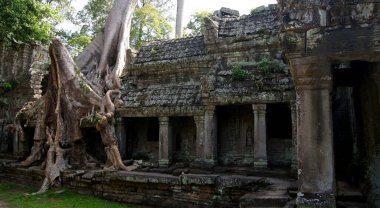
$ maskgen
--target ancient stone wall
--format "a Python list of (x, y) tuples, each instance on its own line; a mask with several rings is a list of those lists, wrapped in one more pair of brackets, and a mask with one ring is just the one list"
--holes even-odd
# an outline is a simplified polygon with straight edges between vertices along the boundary
[[(85, 171), (67, 171), (62, 174), (62, 184), (66, 187), (71, 188), (79, 193), (93, 195), (110, 200), (114, 201), (158, 207), (242, 207), (246, 208), (259, 205), (259, 206), (282, 207), (288, 203), (289, 197), (286, 192), (295, 188), (295, 183), (287, 180), (270, 178), (264, 178), (252, 176), (196, 174), (183, 174), (179, 176), (173, 176), (165, 174), (120, 171), (114, 172), (99, 170)], [(32, 185), (37, 187), (43, 178), (43, 171), (38, 169), (26, 169), (13, 167), (7, 162), (0, 163), (0, 182), (16, 182), (22, 184)], [(266, 192), (274, 194), (277, 198), (271, 199), (265, 197)], [(278, 190), (272, 193), (271, 190)]]
[[(206, 19), (206, 30), (202, 36), (164, 41), (157, 41), (142, 47), (135, 57), (135, 61), (128, 65), (124, 73), (121, 99), (123, 103), (117, 107), (117, 116), (124, 119), (137, 121), (142, 117), (151, 117), (156, 118), (169, 117), (170, 128), (169, 143), (170, 154), (174, 162), (182, 160), (191, 162), (200, 158), (200, 151), (212, 151), (202, 149), (201, 137), (206, 134), (205, 129), (208, 124), (204, 121), (207, 108), (218, 106), (234, 106), (238, 109), (240, 105), (252, 106), (245, 113), (250, 119), (233, 114), (230, 119), (243, 124), (240, 128), (232, 128), (221, 125), (217, 128), (224, 130), (219, 132), (218, 141), (210, 144), (214, 152), (219, 151), (219, 161), (234, 160), (241, 160), (241, 162), (231, 162), (237, 165), (253, 165), (253, 141), (251, 141), (251, 149), (245, 144), (247, 139), (245, 135), (250, 127), (252, 140), (253, 136), (253, 113), (252, 104), (259, 103), (292, 103), (295, 98), (294, 89), (285, 55), (286, 49), (281, 39), (280, 20), (277, 7), (272, 5), (263, 8), (251, 15), (239, 17), (231, 13), (232, 10), (225, 9), (214, 16)], [(147, 127), (137, 126), (128, 122), (122, 128), (126, 129), (125, 138), (121, 139), (121, 144), (133, 142), (132, 150), (126, 152), (140, 152), (148, 158), (156, 160), (158, 149), (162, 144), (157, 141), (156, 143), (147, 140), (146, 133)], [(180, 118), (188, 118), (186, 131), (175, 122), (186, 122)], [(287, 153), (283, 151), (272, 151), (279, 159)], [(235, 141), (236, 147), (227, 142)], [(240, 147), (247, 147), (247, 151), (242, 151)], [(178, 144), (179, 136), (184, 143)], [(131, 148), (122, 144), (121, 148)], [(179, 130), (184, 133), (177, 136)], [(291, 146), (291, 153), (296, 150)], [(129, 153), (129, 158), (135, 153)], [(220, 162), (225, 165), (230, 162)], [(220, 120), (223, 124), (223, 116)]]
[(2, 101), (3, 107), (1, 113), (0, 118), (12, 121), (14, 120), (15, 114), (25, 103), (32, 100), (32, 98), (37, 98), (41, 97), (42, 89), (42, 79), (47, 73), (47, 69), (49, 62), (47, 50), (42, 47), (37, 45), (24, 45), (17, 49), (7, 48), (6, 46), (0, 45), (0, 84), (2, 87)]
[[(212, 29), (211, 24), (216, 24), (218, 33), (217, 37), (210, 37), (208, 31), (204, 36), (166, 41), (157, 41), (142, 47), (137, 56), (135, 63), (127, 67), (127, 74), (124, 78), (123, 93), (124, 108), (134, 111), (142, 112), (141, 108), (159, 111), (159, 108), (189, 106), (220, 105), (260, 102), (288, 102), (293, 99), (293, 85), (285, 59), (279, 35), (280, 22), (277, 13), (277, 6), (273, 5), (252, 15), (237, 17), (229, 16), (215, 17), (205, 28)], [(236, 67), (244, 74), (242, 79), (234, 78), (233, 68)], [(260, 63), (267, 61), (270, 66), (268, 68), (260, 67)], [(197, 114), (197, 112), (188, 112), (188, 114)], [(123, 107), (119, 110), (125, 113)], [(145, 115), (150, 111), (146, 110)]]
[(1, 151), (10, 152), (24, 152), (22, 145), (15, 145), (14, 148), (5, 148), (12, 143), (12, 135), (7, 134), (3, 131), (6, 125), (15, 121), (16, 114), (27, 102), (36, 100), (36, 99), (41, 97), (42, 92), (43, 78), (48, 72), (47, 68), (49, 64), (48, 54), (46, 49), (37, 45), (23, 45), (16, 49), (7, 47), (1, 44), (0, 45), (0, 123), (0, 146)]

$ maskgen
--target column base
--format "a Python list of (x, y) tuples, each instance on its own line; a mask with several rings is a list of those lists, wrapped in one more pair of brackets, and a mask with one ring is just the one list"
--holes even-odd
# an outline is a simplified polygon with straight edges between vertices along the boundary
[(171, 161), (169, 160), (159, 160), (159, 167), (169, 167), (169, 166), (171, 163)]
[(265, 159), (255, 159), (254, 162), (254, 167), (257, 168), (267, 168), (268, 164), (267, 160)]
[(210, 169), (217, 165), (217, 161), (213, 160), (205, 159), (195, 159), (192, 163), (191, 161), (190, 167), (197, 168), (206, 169)]
[(332, 193), (306, 193), (301, 193), (300, 191), (297, 195), (296, 204), (297, 202), (297, 207), (302, 208), (336, 208), (336, 202), (335, 195)]

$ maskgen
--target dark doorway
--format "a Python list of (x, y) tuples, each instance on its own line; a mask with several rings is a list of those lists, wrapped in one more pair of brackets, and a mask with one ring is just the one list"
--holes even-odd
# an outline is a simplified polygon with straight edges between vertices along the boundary
[(267, 145), (268, 163), (269, 167), (288, 167), (290, 168), (292, 160), (294, 148), (292, 142), (292, 125), (291, 112), (290, 105), (285, 103), (277, 103), (273, 104), (267, 104)]
[(133, 159), (154, 162), (158, 162), (159, 132), (159, 122), (157, 117), (149, 117), (147, 118), (125, 118), (126, 124), (126, 153), (128, 159)]
[(192, 161), (196, 156), (196, 128), (195, 123), (193, 117), (170, 117), (170, 121), (172, 125), (173, 147), (173, 162), (185, 162)]
[(24, 132), (25, 141), (22, 145), (23, 149), (22, 155), (25, 156), (26, 156), (30, 155), (32, 146), (33, 146), (34, 140), (35, 127), (25, 127), (27, 128), (23, 128)]
[(217, 125), (218, 133), (217, 131), (218, 139), (218, 157), (220, 165), (253, 165), (253, 155), (254, 151), (253, 142), (254, 119), (253, 114), (253, 110), (251, 105), (238, 105), (234, 106), (218, 106), (217, 111), (218, 127)]
[[(366, 168), (365, 163), (367, 157), (365, 147), (368, 131), (364, 129), (367, 128), (368, 117), (365, 112), (371, 110), (374, 115), (380, 115), (378, 110), (373, 108), (374, 104), (378, 106), (378, 95), (377, 88), (371, 86), (371, 77), (374, 72), (371, 68), (371, 63), (362, 61), (354, 61), (338, 64), (333, 66), (334, 86), (332, 95), (333, 125), (333, 129), (335, 168), (335, 172), (337, 183), (338, 194), (355, 189), (359, 189), (364, 182)], [(367, 99), (371, 96), (371, 100)]]
[(102, 141), (100, 133), (93, 127), (89, 128), (82, 128), (82, 133), (84, 140), (86, 144), (86, 152), (91, 155), (95, 159), (101, 162), (105, 163), (107, 158)]

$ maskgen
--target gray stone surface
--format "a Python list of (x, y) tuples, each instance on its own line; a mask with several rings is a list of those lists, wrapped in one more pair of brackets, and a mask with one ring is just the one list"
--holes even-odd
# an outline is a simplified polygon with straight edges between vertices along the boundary
[(0, 208), (11, 208), (8, 204), (2, 201), (0, 201)]
[(278, 12), (275, 6), (271, 7), (267, 7), (264, 9), (253, 14), (239, 17), (240, 18), (235, 18), (231, 17), (221, 18), (220, 22), (219, 31), (219, 37), (233, 37), (246, 35), (261, 34), (261, 35), (266, 34), (270, 34), (274, 35), (280, 29), (281, 23), (278, 14)]
[(192, 37), (180, 39), (176, 39), (164, 41), (157, 41), (150, 43), (147, 45), (142, 47), (139, 52), (136, 59), (135, 63), (143, 63), (155, 61), (169, 60), (181, 58), (187, 58), (197, 56), (201, 56), (206, 54), (206, 51), (203, 40), (203, 36), (198, 36), (196, 37)]
[(200, 87), (195, 85), (184, 86), (178, 85), (171, 86), (159, 86), (142, 89), (132, 90), (127, 90), (122, 94), (125, 107), (157, 107), (180, 106), (189, 106), (198, 105), (201, 103), (200, 92)]

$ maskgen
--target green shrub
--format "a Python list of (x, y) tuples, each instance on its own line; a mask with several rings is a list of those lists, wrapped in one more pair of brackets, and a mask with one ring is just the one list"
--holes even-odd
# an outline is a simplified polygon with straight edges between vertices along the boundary
[(252, 10), (251, 8), (250, 14), (254, 14), (258, 12), (259, 11), (255, 8), (253, 8)]
[(270, 72), (271, 74), (273, 68), (273, 64), (271, 60), (268, 58), (262, 58), (258, 63), (259, 70), (266, 76), (270, 75)]
[(4, 82), (3, 88), (7, 91), (8, 91), (12, 90), (13, 86), (10, 82), (6, 82), (5, 84)]
[(244, 70), (243, 70), (241, 65), (235, 64), (233, 65), (232, 66), (232, 76), (233, 80), (238, 81), (242, 81), (246, 79), (248, 75), (248, 73)]

